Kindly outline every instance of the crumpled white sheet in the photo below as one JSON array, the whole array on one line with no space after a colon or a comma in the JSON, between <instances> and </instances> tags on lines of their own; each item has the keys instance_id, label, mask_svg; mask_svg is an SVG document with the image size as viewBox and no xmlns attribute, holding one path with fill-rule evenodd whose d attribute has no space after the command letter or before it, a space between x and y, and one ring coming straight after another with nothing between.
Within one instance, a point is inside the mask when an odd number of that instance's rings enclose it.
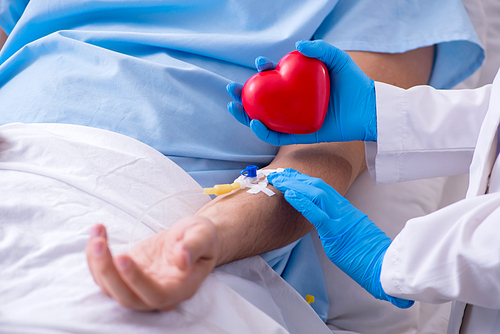
<instances>
[{"instance_id":1,"label":"crumpled white sheet","mask_svg":"<svg viewBox=\"0 0 500 334\"><path fill-rule=\"evenodd\" d=\"M190 176L164 156L146 145L122 135L86 127L60 124L10 124L0 127L0 333L121 333L331 333L308 304L259 257L254 257L226 265L215 270L206 280L196 295L172 312L138 312L127 309L103 294L93 280L88 269L84 251L90 227L98 221L107 226L112 252L127 252L130 233L140 214L152 203L166 194L200 187ZM153 220L159 219L168 226L181 217L191 214L211 199L207 195L198 194L174 199L150 214ZM147 237L152 232L145 227L137 231L137 239Z\"/></svg>"}]
</instances>

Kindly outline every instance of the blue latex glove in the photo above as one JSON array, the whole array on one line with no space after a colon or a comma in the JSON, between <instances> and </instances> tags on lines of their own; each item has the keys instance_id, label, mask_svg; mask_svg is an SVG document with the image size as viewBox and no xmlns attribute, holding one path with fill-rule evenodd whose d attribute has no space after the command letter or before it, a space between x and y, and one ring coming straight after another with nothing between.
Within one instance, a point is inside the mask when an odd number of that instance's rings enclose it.
<instances>
[{"instance_id":1,"label":"blue latex glove","mask_svg":"<svg viewBox=\"0 0 500 334\"><path fill-rule=\"evenodd\" d=\"M332 262L364 288L376 298L388 301L401 308L407 308L413 305L413 301L393 297L386 294L381 286L380 277L383 259L387 249L392 240L382 231L363 213L354 207L342 196L330 186L320 179L311 177L300 173L292 169L287 169L283 172L269 174L267 178L269 182L283 194L288 202L316 227L326 254Z\"/></svg>"},{"instance_id":2,"label":"blue latex glove","mask_svg":"<svg viewBox=\"0 0 500 334\"><path fill-rule=\"evenodd\" d=\"M232 82L225 87L230 95L235 101L229 102L227 107L229 112L241 123L245 125L250 127L252 121L246 113L243 107L241 95L243 86L242 84ZM255 59L255 66L258 72L269 70L273 70L278 64L265 57L260 56Z\"/></svg>"},{"instance_id":3,"label":"blue latex glove","mask_svg":"<svg viewBox=\"0 0 500 334\"><path fill-rule=\"evenodd\" d=\"M227 86L227 90L236 102L228 103L228 109L238 121L250 127L255 134L262 140L270 144L277 146L295 144L304 144L324 142L353 141L357 140L368 141L376 141L377 137L376 103L374 81L367 77L347 53L321 40L314 41L300 41L296 43L297 50L306 56L316 58L324 62L329 72L331 85L329 106L322 127L315 133L302 135L281 133L270 130L261 122L257 120L251 120L245 112L241 103L241 90L243 85L232 83ZM258 71L273 69L277 65L264 57L258 57L256 63Z\"/></svg>"}]
</instances>

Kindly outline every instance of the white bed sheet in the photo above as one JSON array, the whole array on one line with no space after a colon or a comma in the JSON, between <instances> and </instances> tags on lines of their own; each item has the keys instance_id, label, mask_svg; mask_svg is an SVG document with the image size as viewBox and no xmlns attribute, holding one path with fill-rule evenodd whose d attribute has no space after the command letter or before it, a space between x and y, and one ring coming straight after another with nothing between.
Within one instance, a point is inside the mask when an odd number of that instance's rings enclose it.
<instances>
[{"instance_id":1,"label":"white bed sheet","mask_svg":"<svg viewBox=\"0 0 500 334\"><path fill-rule=\"evenodd\" d=\"M259 257L254 257L220 267L211 274L194 297L183 303L179 309L171 312L137 312L123 307L102 293L89 274L84 251L90 227L98 221L107 227L112 253L127 252L130 233L137 219L147 206L166 194L182 190L201 188L194 180L166 157L140 142L118 134L81 126L45 124L11 124L0 127L0 333L242 333L331 333L309 305ZM169 224L184 216L191 214L211 199L207 196L200 194L169 201L163 209L152 212L153 218ZM137 239L147 237L152 232L145 228L139 228Z\"/></svg>"}]
</instances>

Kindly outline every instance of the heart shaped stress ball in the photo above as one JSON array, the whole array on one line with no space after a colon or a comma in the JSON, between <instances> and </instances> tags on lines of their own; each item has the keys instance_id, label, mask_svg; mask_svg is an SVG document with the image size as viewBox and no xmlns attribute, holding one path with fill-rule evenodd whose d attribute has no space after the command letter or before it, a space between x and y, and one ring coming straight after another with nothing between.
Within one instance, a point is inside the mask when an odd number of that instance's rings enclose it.
<instances>
[{"instance_id":1,"label":"heart shaped stress ball","mask_svg":"<svg viewBox=\"0 0 500 334\"><path fill-rule=\"evenodd\" d=\"M259 120L265 124L269 129L280 132L298 134L313 133L320 129L324 120L328 106L330 90L330 81L326 66L318 59L306 57L296 50L284 56L279 62L274 70L260 72L252 76L244 85L242 92L242 100L244 108L250 118Z\"/></svg>"}]
</instances>

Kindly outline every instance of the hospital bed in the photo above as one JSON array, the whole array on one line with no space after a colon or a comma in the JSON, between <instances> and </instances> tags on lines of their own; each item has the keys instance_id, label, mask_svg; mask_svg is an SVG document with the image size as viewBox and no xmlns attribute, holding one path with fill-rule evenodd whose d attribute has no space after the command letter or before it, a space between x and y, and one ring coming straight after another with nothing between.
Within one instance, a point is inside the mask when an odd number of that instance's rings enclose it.
<instances>
[{"instance_id":1,"label":"hospital bed","mask_svg":"<svg viewBox=\"0 0 500 334\"><path fill-rule=\"evenodd\" d=\"M148 146L128 137L104 130L72 125L41 124L35 125L11 124L0 127L0 241L0 333L217 333L331 333L326 326L302 297L297 293L259 257L252 257L217 268L204 283L196 295L172 312L138 312L122 307L112 299L104 295L93 281L87 266L84 251L91 225L97 222L104 223L109 232L113 253L127 252L132 231L140 215L153 202L168 193L201 188L190 176L164 156ZM151 224L162 224L166 228L179 218L192 214L210 199L209 195L197 194L184 198L178 197L151 211L146 219ZM133 242L146 238L153 232L143 225L136 229Z\"/></svg>"}]
</instances>

